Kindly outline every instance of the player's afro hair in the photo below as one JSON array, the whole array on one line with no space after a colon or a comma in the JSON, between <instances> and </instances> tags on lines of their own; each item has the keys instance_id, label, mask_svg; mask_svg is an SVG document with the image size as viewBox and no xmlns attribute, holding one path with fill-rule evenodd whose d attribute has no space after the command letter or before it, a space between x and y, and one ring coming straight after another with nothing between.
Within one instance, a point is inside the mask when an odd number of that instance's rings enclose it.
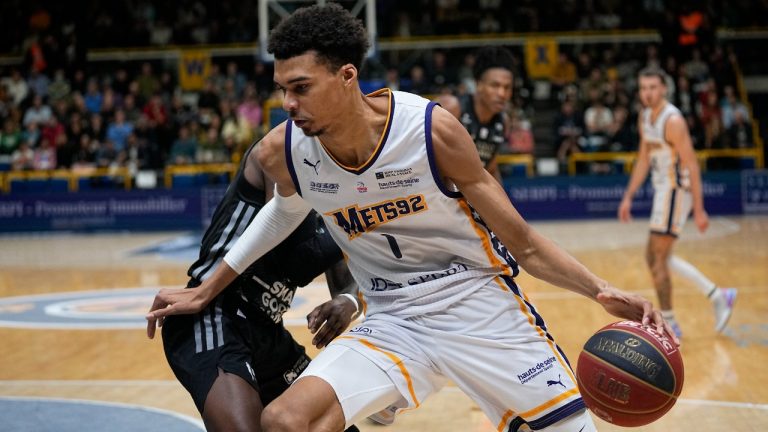
<instances>
[{"instance_id":1,"label":"player's afro hair","mask_svg":"<svg viewBox=\"0 0 768 432\"><path fill-rule=\"evenodd\" d=\"M283 60L298 56L314 50L317 54L319 61L325 62L331 70L335 70L344 65L350 63L360 69L366 52L369 46L367 34L363 24L348 11L336 3L329 3L323 6L317 5L299 9L282 21L271 33L268 44L268 51L274 54L276 59Z\"/></svg>"},{"instance_id":2,"label":"player's afro hair","mask_svg":"<svg viewBox=\"0 0 768 432\"><path fill-rule=\"evenodd\" d=\"M504 47L484 47L477 51L475 55L475 63L473 69L473 75L475 79L479 81L484 73L489 69L496 68L502 68L514 73L514 59L512 53Z\"/></svg>"}]
</instances>

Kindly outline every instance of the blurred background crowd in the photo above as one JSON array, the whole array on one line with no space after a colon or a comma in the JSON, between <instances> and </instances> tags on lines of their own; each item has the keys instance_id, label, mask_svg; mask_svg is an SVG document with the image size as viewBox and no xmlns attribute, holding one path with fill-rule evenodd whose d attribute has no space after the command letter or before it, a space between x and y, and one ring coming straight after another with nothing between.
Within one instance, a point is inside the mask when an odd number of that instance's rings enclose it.
<instances>
[{"instance_id":1,"label":"blurred background crowd","mask_svg":"<svg viewBox=\"0 0 768 432\"><path fill-rule=\"evenodd\" d=\"M223 44L246 46L257 41L257 0L222 0L212 3L190 0L167 2L144 0L54 2L9 0L1 3L0 50L9 59L0 66L0 170L43 170L63 168L126 166L131 170L161 170L167 165L231 161L264 132L271 107L276 106L271 66L254 54L213 57L202 87L193 91L182 89L177 64L147 55L145 59L89 62L88 53L109 51ZM733 0L692 2L595 0L587 1L522 0L513 2L497 0L377 0L377 33L388 40L413 40L429 34L460 38L467 35L542 32L636 30L658 33L660 41L560 45L548 80L531 79L521 46L511 47L517 58L514 96L508 108L507 142L503 152L557 158L563 165L573 152L631 151L637 148L637 117L641 107L636 96L636 73L642 67L656 65L668 72L668 98L685 114L696 149L747 148L754 146L751 112L738 85L742 53L717 37L717 28L745 28L768 25L768 1ZM384 50L369 59L361 75L368 87L386 86L432 97L441 93L472 93L473 48Z\"/></svg>"}]
</instances>

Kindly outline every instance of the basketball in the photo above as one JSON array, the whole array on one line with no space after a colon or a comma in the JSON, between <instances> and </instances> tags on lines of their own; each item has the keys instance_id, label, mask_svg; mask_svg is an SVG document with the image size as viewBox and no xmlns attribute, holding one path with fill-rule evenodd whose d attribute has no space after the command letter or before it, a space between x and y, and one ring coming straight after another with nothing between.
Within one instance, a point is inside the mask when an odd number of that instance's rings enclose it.
<instances>
[{"instance_id":1,"label":"basketball","mask_svg":"<svg viewBox=\"0 0 768 432\"><path fill-rule=\"evenodd\" d=\"M670 338L637 322L624 321L607 325L594 334L585 344L577 363L577 379L582 396L588 408L603 420L620 426L631 427L646 425L662 417L675 403L682 390L684 378L684 366L679 349Z\"/></svg>"}]
</instances>

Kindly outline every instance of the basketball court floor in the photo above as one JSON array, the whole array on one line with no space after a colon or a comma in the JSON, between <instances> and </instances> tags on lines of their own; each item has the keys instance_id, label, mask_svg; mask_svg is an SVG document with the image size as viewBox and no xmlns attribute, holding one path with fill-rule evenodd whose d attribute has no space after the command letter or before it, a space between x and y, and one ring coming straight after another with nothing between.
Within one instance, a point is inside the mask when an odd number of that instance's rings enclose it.
<instances>
[{"instance_id":1,"label":"basketball court floor","mask_svg":"<svg viewBox=\"0 0 768 432\"><path fill-rule=\"evenodd\" d=\"M143 317L159 287L184 286L186 266L193 261L197 238L193 233L17 235L0 237L0 431L195 431L203 428L191 399L174 378L163 357L161 340L146 339ZM739 288L736 311L725 334L715 335L710 305L693 286L675 278L674 302L684 333L682 350L686 369L684 390L678 403L662 420L638 430L649 431L768 431L768 216L714 217L709 232L701 236L689 225L677 246L677 253L700 268L720 285ZM649 296L654 296L643 259L647 232L643 220L624 225L611 220L601 221L535 223L536 228L563 246L595 272L617 286ZM518 280L547 321L549 328L574 365L584 341L601 326L616 320L585 298L535 280L523 273ZM401 414L393 426L358 425L365 432L445 431L488 432L496 430L474 403L451 385L413 411ZM297 294L294 309L287 314L287 322L298 339L306 344L311 339L302 324L305 315L328 295L321 280L317 281ZM600 431L619 431L624 429L596 420Z\"/></svg>"}]
</instances>

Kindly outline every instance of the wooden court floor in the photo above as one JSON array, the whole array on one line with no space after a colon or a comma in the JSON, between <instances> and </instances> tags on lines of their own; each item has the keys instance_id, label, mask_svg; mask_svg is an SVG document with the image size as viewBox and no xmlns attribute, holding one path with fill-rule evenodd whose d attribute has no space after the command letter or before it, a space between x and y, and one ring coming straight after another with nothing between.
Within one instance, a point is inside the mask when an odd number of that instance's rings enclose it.
<instances>
[{"instance_id":1,"label":"wooden court floor","mask_svg":"<svg viewBox=\"0 0 768 432\"><path fill-rule=\"evenodd\" d=\"M675 277L674 303L684 332L685 385L680 401L664 419L640 429L646 431L768 431L768 216L713 218L710 232L701 236L688 226L677 246L677 253L697 266L719 284L739 288L736 310L726 334L714 334L710 305L693 286ZM161 340L147 340L141 327L94 329L32 328L0 320L0 396L70 398L134 404L168 410L195 418L199 417L188 395L174 379L162 355ZM183 285L188 261L165 260L151 254L135 255L133 251L177 238L181 233L146 234L18 235L0 237L0 316L20 314L33 307L26 303L1 303L11 297L89 291L111 292L118 289ZM536 223L535 227L572 253L596 273L618 286L652 297L651 283L642 258L647 232L642 220L625 225L612 221ZM598 306L579 296L548 285L522 274L518 281L545 318L552 333L574 365L583 342L600 327L614 320ZM454 387L450 385L414 411L402 414L392 427L361 424L362 431L449 431L486 432L495 430L475 404ZM88 313L116 313L135 318L149 307L147 294L122 309L92 305ZM297 324L290 328L301 342L309 341L308 332ZM600 431L626 430L597 420Z\"/></svg>"}]
</instances>

